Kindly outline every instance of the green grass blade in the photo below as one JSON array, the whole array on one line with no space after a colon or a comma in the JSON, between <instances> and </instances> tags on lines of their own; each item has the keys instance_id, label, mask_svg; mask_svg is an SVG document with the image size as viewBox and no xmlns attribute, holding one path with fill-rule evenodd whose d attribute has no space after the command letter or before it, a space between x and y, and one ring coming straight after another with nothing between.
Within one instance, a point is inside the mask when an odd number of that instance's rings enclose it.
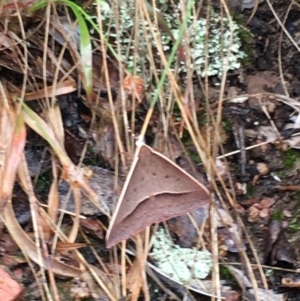
<instances>
[{"instance_id":1,"label":"green grass blade","mask_svg":"<svg viewBox=\"0 0 300 301\"><path fill-rule=\"evenodd\" d=\"M87 94L88 98L90 98L93 91L93 80L92 57L92 49L90 33L85 20L84 17L88 16L81 7L74 3L68 0L54 0L54 2L58 2L66 5L70 7L75 15L78 22L79 27L80 31L80 44L81 62L83 77L82 82ZM47 0L41 0L32 6L30 10L32 13L41 8L45 6L49 3Z\"/></svg>"}]
</instances>

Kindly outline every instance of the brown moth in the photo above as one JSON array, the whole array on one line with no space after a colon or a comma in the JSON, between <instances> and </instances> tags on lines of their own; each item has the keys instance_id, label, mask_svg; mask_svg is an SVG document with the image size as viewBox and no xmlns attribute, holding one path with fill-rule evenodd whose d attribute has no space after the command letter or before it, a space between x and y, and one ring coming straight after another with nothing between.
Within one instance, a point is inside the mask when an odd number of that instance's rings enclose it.
<instances>
[{"instance_id":1,"label":"brown moth","mask_svg":"<svg viewBox=\"0 0 300 301\"><path fill-rule=\"evenodd\" d=\"M209 191L200 183L168 158L144 144L137 147L136 153L117 205L110 223L106 238L106 247L109 248L122 241L138 233L151 224L161 222L199 208L205 205L209 202Z\"/></svg>"}]
</instances>

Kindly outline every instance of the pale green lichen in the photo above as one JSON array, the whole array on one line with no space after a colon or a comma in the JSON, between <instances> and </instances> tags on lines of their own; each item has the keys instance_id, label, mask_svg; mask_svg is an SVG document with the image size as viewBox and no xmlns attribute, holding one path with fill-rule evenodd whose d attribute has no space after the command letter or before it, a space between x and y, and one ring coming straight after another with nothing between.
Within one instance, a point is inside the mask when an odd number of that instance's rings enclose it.
<instances>
[{"instance_id":1,"label":"pale green lichen","mask_svg":"<svg viewBox=\"0 0 300 301\"><path fill-rule=\"evenodd\" d=\"M194 21L189 27L191 46L191 54L193 61L193 68L199 71L201 76L221 76L228 61L228 70L234 70L240 68L240 61L246 57L246 54L241 49L241 41L238 35L240 28L234 21L231 29L233 33L230 32L229 21L227 18L222 18L212 11L209 26L210 35L208 36L207 55L205 52L205 43L207 27L206 20L201 19L192 21ZM208 63L207 69L204 68L205 64L205 58L207 59ZM221 22L223 22L223 31L220 27ZM230 47L230 52L228 57L228 50ZM232 34L232 41L230 40ZM193 19L192 15L191 19Z\"/></svg>"},{"instance_id":2,"label":"pale green lichen","mask_svg":"<svg viewBox=\"0 0 300 301\"><path fill-rule=\"evenodd\" d=\"M209 76L214 76L221 77L227 64L227 70L234 70L240 68L240 61L246 57L246 53L241 50L242 44L238 34L240 30L239 25L233 21L231 29L229 20L212 11L211 10L208 25L206 19L201 18L197 18L192 14L188 20L188 29L187 27L188 41L183 39L181 45L189 44L191 60L192 63L189 67L202 77ZM109 24L110 30L106 34L108 38L112 37L116 38L116 32L118 33L121 49L122 59L127 63L127 68L133 70L135 60L136 64L136 72L141 73L143 64L148 63L146 36L151 40L153 51L157 50L154 40L151 35L150 27L147 21L140 19L139 24L135 25L135 0L128 0L126 1L120 1L118 5L118 12L103 1L102 20ZM169 11L164 13L164 17L169 27L175 38L177 39L182 17L179 6L175 7L170 3L168 10L173 7L172 15ZM171 38L168 34L154 27L154 29L161 41L163 49L167 55L170 50ZM135 28L138 28L138 32L135 36L138 41L136 41L137 49L134 49L134 41L131 36ZM186 72L186 66L182 63L179 69L180 72ZM115 19L119 19L120 25L117 31ZM229 57L227 52L230 47ZM204 45L207 41L207 46Z\"/></svg>"},{"instance_id":3,"label":"pale green lichen","mask_svg":"<svg viewBox=\"0 0 300 301\"><path fill-rule=\"evenodd\" d=\"M189 248L182 248L174 244L166 235L164 230L160 228L155 234L153 245L153 249L150 255L152 259L156 262L156 264L159 268L173 279L181 282L185 283L194 278L203 279L207 277L210 272L212 268L212 262L211 253L208 251L199 251L195 249Z\"/></svg>"}]
</instances>

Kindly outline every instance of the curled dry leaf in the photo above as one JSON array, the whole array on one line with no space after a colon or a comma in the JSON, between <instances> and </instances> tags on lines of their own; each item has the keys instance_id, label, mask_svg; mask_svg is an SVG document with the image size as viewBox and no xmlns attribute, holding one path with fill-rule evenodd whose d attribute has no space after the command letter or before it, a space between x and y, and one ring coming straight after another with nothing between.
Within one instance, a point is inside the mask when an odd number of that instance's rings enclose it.
<instances>
[{"instance_id":1,"label":"curled dry leaf","mask_svg":"<svg viewBox=\"0 0 300 301\"><path fill-rule=\"evenodd\" d=\"M122 82L123 87L127 96L128 96L132 95L138 99L139 103L141 103L143 98L145 94L145 84L142 78L138 76L128 75Z\"/></svg>"},{"instance_id":2,"label":"curled dry leaf","mask_svg":"<svg viewBox=\"0 0 300 301\"><path fill-rule=\"evenodd\" d=\"M258 173L258 174L253 177L252 184L255 185L256 185L256 184L260 177L261 176L267 175L270 171L270 170L267 164L262 162L260 162L256 164L255 167Z\"/></svg>"},{"instance_id":3,"label":"curled dry leaf","mask_svg":"<svg viewBox=\"0 0 300 301\"><path fill-rule=\"evenodd\" d=\"M258 201L253 204L249 209L248 221L251 222L253 222L259 218L259 217L264 218L269 216L270 208L271 207L275 204L275 199L273 198L269 198L265 197L264 199L259 202ZM253 201L256 201L254 198Z\"/></svg>"},{"instance_id":4,"label":"curled dry leaf","mask_svg":"<svg viewBox=\"0 0 300 301\"><path fill-rule=\"evenodd\" d=\"M248 220L249 222L253 222L257 220L259 218L260 210L257 208L253 206L249 208Z\"/></svg>"},{"instance_id":5,"label":"curled dry leaf","mask_svg":"<svg viewBox=\"0 0 300 301\"><path fill-rule=\"evenodd\" d=\"M256 164L256 167L259 173L259 175L267 175L269 172L270 171L268 165L266 163L260 162Z\"/></svg>"}]
</instances>

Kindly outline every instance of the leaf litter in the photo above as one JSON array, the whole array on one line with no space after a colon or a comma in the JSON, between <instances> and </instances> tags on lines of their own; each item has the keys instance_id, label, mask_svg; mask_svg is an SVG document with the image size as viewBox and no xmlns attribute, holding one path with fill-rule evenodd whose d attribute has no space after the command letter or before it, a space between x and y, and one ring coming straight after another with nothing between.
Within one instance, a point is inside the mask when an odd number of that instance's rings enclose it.
<instances>
[{"instance_id":1,"label":"leaf litter","mask_svg":"<svg viewBox=\"0 0 300 301\"><path fill-rule=\"evenodd\" d=\"M181 44L177 51L179 66L173 65L166 82L161 85L157 104L151 103L159 78L165 69L164 55L168 56L171 43L177 42L174 36L165 52L143 61L146 56L139 53L142 63L139 75L129 73L126 66L134 47L128 46L126 60L119 60L113 44L120 44L120 37L112 35L107 42L107 30L100 43L96 34L90 33L82 15L96 31L94 20L80 9L74 13L80 25L75 24L65 7L56 3L58 11L51 11L51 18L41 1L24 1L18 5L10 3L1 6L1 14L9 23L1 22L1 51L1 151L0 156L2 219L6 228L25 256L47 271L49 282L45 273L39 278L33 270L39 293L34 292L29 299L49 299L49 287L56 301L61 297L59 277L54 278L52 274L80 278L84 281L66 287L72 299L81 299L90 296L95 299L117 300L121 294L137 299L142 291L146 300L158 298L168 291L164 285L160 285L159 296L150 295L149 289L157 282L145 277L145 271L155 279L149 271L149 266L180 298L187 293L222 296L225 300L234 300L241 295L258 300L282 299L282 295L270 289L271 280L261 264L283 268L297 269L294 248L287 236L291 237L290 230L279 225L292 225L298 207L290 200L297 200L297 189L291 190L286 187L297 187L296 175L285 173L284 158L292 147L298 149L299 108L295 65L296 53L289 38L284 37L280 46L267 36L274 34L264 17L277 24L269 13L268 1L237 1L229 6L231 13L239 13L245 22L251 19L247 26L251 38L243 42L253 47L249 57L250 65L227 73L226 85L220 78L211 77L203 82L187 68L188 59ZM170 277L149 255L154 251L150 238L163 229L159 226L133 237L133 231L127 245L120 244L120 258L115 252L113 260L105 248L103 235L126 180L129 168L134 162L135 137L144 131L145 126L149 126L144 140L158 151L177 163L209 189L211 194L206 201L209 205L167 221L164 225L171 243L187 250L210 250L213 264L209 275L200 281L191 277L189 282ZM15 275L31 274L30 269L21 271L24 260L4 253L11 247L2 244L3 263L15 271ZM37 132L42 142L40 147L46 155L32 155L31 131ZM235 278L239 288L232 286L218 266L221 261L227 263L227 270ZM293 55L291 60L283 56L279 62L285 66L283 75L276 56L278 48ZM292 13L286 21L292 36L297 25ZM174 7L169 1L167 5L156 4L167 17ZM84 226L94 233L94 243L87 242L87 235L80 231ZM20 12L23 20L22 26L12 26L15 12ZM161 34L171 26L158 13ZM22 49L22 27L26 28L27 54ZM237 275L239 269L230 264L236 261L244 264L243 277ZM205 6L196 10L198 20L209 12ZM197 85L201 87L201 96L197 101L193 95ZM39 16L44 14L49 18L49 29ZM129 41L137 43L132 31L127 31ZM100 8L86 7L94 17ZM145 9L153 17L155 7L149 6ZM282 284L292 283L292 278L285 277ZM27 201L30 209L17 208ZM123 13L115 6L116 19ZM65 1L73 10L77 7L73 2ZM282 10L278 0L274 2L275 9ZM291 214L280 214L287 206ZM12 207L9 201L13 195L16 204ZM214 8L218 14L223 10L216 4ZM42 277L48 286L42 289L41 282ZM126 251L135 247L135 251L125 256ZM136 188L143 191L149 183ZM23 217L27 211L32 222ZM150 17L147 21L152 36ZM252 196L255 202L245 203ZM27 138L25 134L23 118L26 124ZM26 160L23 154L26 141ZM156 199L150 194L146 200ZM130 223L137 223L138 215ZM183 73L180 64L188 70ZM17 254L16 247L12 246L13 253ZM225 129L226 139L221 139ZM110 27L105 21L101 26ZM86 222L91 218L92 226ZM173 259L166 264L172 266ZM77 85L81 80L82 88Z\"/></svg>"}]
</instances>

